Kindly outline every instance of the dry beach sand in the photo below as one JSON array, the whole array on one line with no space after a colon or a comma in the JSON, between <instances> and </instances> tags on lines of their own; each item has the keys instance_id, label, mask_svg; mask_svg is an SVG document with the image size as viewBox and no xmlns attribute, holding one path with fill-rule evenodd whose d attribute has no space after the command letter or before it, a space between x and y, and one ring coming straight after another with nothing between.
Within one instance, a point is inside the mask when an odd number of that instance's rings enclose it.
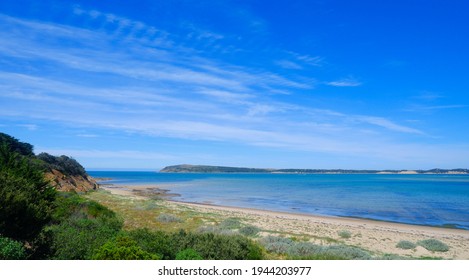
<instances>
[{"instance_id":1,"label":"dry beach sand","mask_svg":"<svg viewBox=\"0 0 469 280\"><path fill-rule=\"evenodd\" d=\"M162 204L169 209L176 209L182 207L198 212L215 214L221 217L227 218L231 217L241 219L247 223L262 229L261 235L271 235L300 236L304 239L317 244L329 244L328 240L333 239L348 245L357 246L378 254L394 254L411 257L431 257L449 259L469 259L469 230L420 226L352 218L330 217L288 213L254 209L204 204L189 203L164 200ZM147 193L152 192L171 199L171 195L155 186L128 186L124 187L108 186L102 188L116 195L123 196L134 199L148 199ZM395 245L402 240L406 240L415 243L422 240L435 238L445 243L451 248L446 252L431 252L420 246L410 250L399 249ZM350 238L340 238L338 232L344 230L352 233Z\"/></svg>"}]
</instances>

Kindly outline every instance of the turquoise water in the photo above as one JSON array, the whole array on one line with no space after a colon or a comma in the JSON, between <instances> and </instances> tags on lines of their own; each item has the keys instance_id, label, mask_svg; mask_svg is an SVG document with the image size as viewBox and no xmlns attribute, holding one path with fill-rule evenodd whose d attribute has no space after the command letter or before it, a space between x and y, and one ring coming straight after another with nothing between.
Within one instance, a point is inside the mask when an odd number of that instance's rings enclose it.
<instances>
[{"instance_id":1,"label":"turquoise water","mask_svg":"<svg viewBox=\"0 0 469 280\"><path fill-rule=\"evenodd\" d=\"M109 183L120 185L140 185L155 184L180 195L176 200L189 202L208 203L219 205L235 206L269 210L330 216L339 216L364 218L403 223L439 226L448 226L469 229L469 175L405 175L363 174L181 174L146 172L114 172L96 171L89 172L91 176L113 178Z\"/></svg>"}]
</instances>

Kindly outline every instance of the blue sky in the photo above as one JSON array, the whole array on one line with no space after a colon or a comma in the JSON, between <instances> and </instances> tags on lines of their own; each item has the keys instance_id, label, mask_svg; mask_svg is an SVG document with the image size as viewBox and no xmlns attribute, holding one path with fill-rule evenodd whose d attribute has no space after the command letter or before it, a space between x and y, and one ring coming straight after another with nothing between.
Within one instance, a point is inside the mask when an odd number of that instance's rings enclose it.
<instances>
[{"instance_id":1,"label":"blue sky","mask_svg":"<svg viewBox=\"0 0 469 280\"><path fill-rule=\"evenodd\" d=\"M230 1L226 0L212 1L0 1L0 131L35 145L35 151L71 155L89 169L155 169L179 163L278 168L323 168L386 169L469 168L469 71L468 1L332 1Z\"/></svg>"}]
</instances>

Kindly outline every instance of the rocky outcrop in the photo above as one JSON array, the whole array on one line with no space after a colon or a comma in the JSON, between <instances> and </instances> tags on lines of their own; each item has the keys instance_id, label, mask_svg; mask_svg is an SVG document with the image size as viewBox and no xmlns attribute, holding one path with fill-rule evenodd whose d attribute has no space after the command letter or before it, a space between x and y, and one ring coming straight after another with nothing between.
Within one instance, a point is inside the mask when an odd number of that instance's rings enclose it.
<instances>
[{"instance_id":1,"label":"rocky outcrop","mask_svg":"<svg viewBox=\"0 0 469 280\"><path fill-rule=\"evenodd\" d=\"M53 169L44 174L46 178L50 183L50 184L60 191L68 191L85 192L97 189L99 186L95 179L87 175L83 176L84 175L66 175L55 169Z\"/></svg>"}]
</instances>

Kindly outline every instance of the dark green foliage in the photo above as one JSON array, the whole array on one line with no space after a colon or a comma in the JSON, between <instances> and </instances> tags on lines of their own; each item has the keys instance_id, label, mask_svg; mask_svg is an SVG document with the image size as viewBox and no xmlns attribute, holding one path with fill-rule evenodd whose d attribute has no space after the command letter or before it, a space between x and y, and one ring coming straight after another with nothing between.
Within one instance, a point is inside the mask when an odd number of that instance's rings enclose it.
<instances>
[{"instance_id":1,"label":"dark green foliage","mask_svg":"<svg viewBox=\"0 0 469 280\"><path fill-rule=\"evenodd\" d=\"M255 236L259 233L260 229L256 227L251 225L247 225L239 229L239 233L246 236L251 236L251 237Z\"/></svg>"},{"instance_id":2,"label":"dark green foliage","mask_svg":"<svg viewBox=\"0 0 469 280\"><path fill-rule=\"evenodd\" d=\"M69 193L59 196L57 203L57 209L54 215L54 222L57 224L48 227L47 232L51 237L52 258L57 259L73 260L78 259L90 259L98 248L105 244L109 240L113 238L118 234L122 227L122 221L116 217L115 213L103 206L95 202L86 200L78 195Z\"/></svg>"},{"instance_id":3,"label":"dark green foliage","mask_svg":"<svg viewBox=\"0 0 469 280\"><path fill-rule=\"evenodd\" d=\"M36 157L45 163L45 168L49 170L53 169L57 170L66 175L75 176L88 176L83 166L78 163L75 159L68 157L64 155L58 157L45 153L41 153Z\"/></svg>"},{"instance_id":4,"label":"dark green foliage","mask_svg":"<svg viewBox=\"0 0 469 280\"><path fill-rule=\"evenodd\" d=\"M192 248L198 252L204 259L233 260L239 260L262 259L262 251L260 247L248 238L238 235L218 235L211 233L184 233L184 232L175 236L177 244L180 244L181 249Z\"/></svg>"},{"instance_id":5,"label":"dark green foliage","mask_svg":"<svg viewBox=\"0 0 469 280\"><path fill-rule=\"evenodd\" d=\"M5 145L9 147L10 151L17 153L21 155L29 157L34 155L33 151L33 147L31 144L22 142L11 136L3 133L0 133L0 146Z\"/></svg>"},{"instance_id":6,"label":"dark green foliage","mask_svg":"<svg viewBox=\"0 0 469 280\"><path fill-rule=\"evenodd\" d=\"M176 260L203 260L203 259L198 252L191 248L189 248L179 252L176 256Z\"/></svg>"},{"instance_id":7,"label":"dark green foliage","mask_svg":"<svg viewBox=\"0 0 469 280\"><path fill-rule=\"evenodd\" d=\"M177 252L179 252L178 245L176 244L172 234L167 233L160 231L151 231L147 229L138 229L128 232L129 236L136 241L141 248L146 251L157 255L161 256L161 259L168 260L175 259Z\"/></svg>"},{"instance_id":8,"label":"dark green foliage","mask_svg":"<svg viewBox=\"0 0 469 280\"><path fill-rule=\"evenodd\" d=\"M435 252L445 252L449 250L449 246L442 242L436 239L429 239L425 240L419 241L418 240L417 245L419 245L430 251Z\"/></svg>"},{"instance_id":9,"label":"dark green foliage","mask_svg":"<svg viewBox=\"0 0 469 280\"><path fill-rule=\"evenodd\" d=\"M108 241L103 246L99 248L93 256L93 259L98 260L154 260L161 259L157 256L149 253L140 248L134 240L127 236L117 236L116 238Z\"/></svg>"},{"instance_id":10,"label":"dark green foliage","mask_svg":"<svg viewBox=\"0 0 469 280\"><path fill-rule=\"evenodd\" d=\"M402 240L397 243L396 247L402 249L407 250L416 248L416 244L412 242L404 240Z\"/></svg>"},{"instance_id":11,"label":"dark green foliage","mask_svg":"<svg viewBox=\"0 0 469 280\"><path fill-rule=\"evenodd\" d=\"M0 260L19 260L26 259L26 252L24 247L22 243L11 239L10 238L2 237L0 235Z\"/></svg>"},{"instance_id":12,"label":"dark green foliage","mask_svg":"<svg viewBox=\"0 0 469 280\"><path fill-rule=\"evenodd\" d=\"M44 179L44 175L40 167L32 160L13 151L11 147L3 143L0 147L0 234L13 239L23 241L31 241L36 237L45 225L49 222L53 208L56 192Z\"/></svg>"}]
</instances>

